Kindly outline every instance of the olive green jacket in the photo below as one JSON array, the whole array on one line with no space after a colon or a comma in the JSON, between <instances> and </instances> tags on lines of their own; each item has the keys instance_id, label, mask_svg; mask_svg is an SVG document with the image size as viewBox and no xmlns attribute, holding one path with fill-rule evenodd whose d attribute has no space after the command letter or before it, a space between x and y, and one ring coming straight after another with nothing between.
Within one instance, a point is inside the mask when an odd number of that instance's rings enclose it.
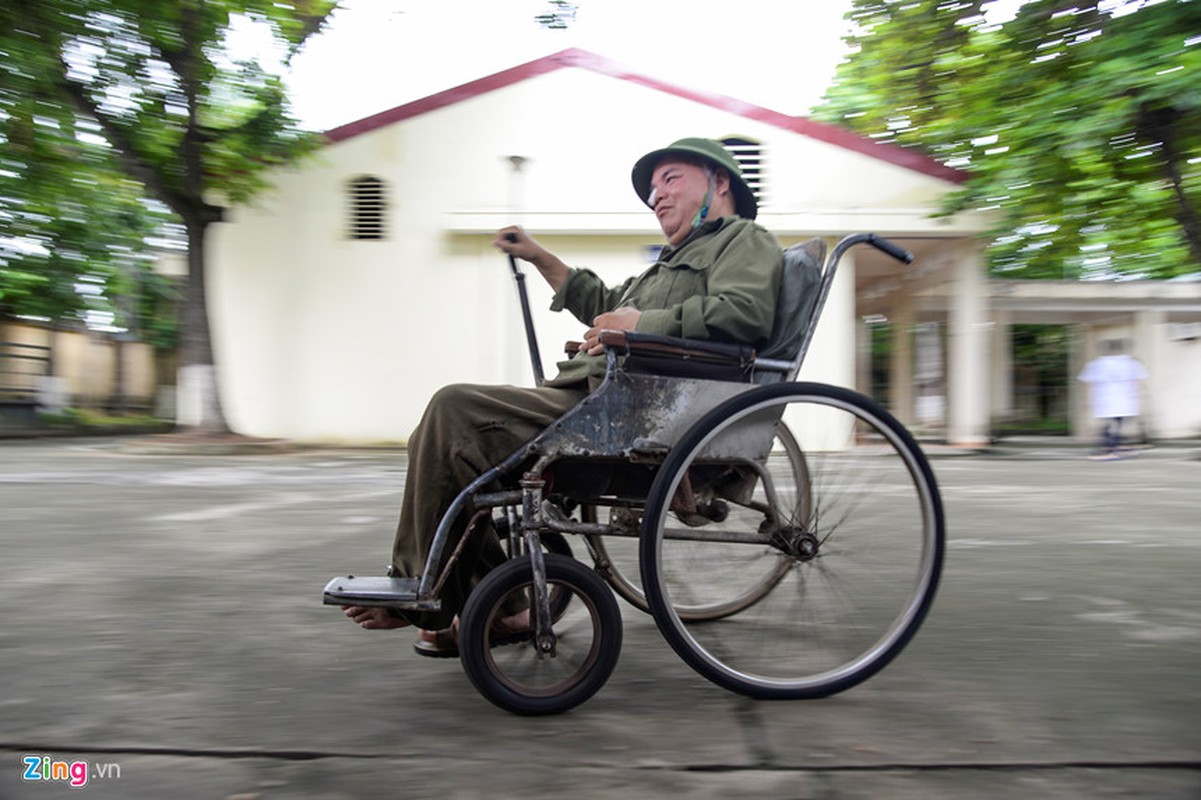
<instances>
[{"instance_id":1,"label":"olive green jacket","mask_svg":"<svg viewBox=\"0 0 1201 800\"><path fill-rule=\"evenodd\" d=\"M739 217L723 217L701 226L677 247L664 247L658 261L643 273L614 288L606 287L598 276L588 269L572 269L552 301L551 310L567 310L589 327L599 314L629 305L642 312L636 329L641 332L755 345L761 345L771 334L782 265L782 249L773 235L756 223ZM565 386L604 376L606 357L581 354L559 364L560 373L546 384Z\"/></svg>"}]
</instances>

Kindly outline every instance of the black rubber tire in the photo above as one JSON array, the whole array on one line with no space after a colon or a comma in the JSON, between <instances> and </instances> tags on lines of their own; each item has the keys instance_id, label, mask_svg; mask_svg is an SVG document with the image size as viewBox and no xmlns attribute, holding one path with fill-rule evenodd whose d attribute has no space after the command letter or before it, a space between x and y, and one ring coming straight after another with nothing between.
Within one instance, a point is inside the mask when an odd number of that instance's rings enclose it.
<instances>
[{"instance_id":1,"label":"black rubber tire","mask_svg":"<svg viewBox=\"0 0 1201 800\"><path fill-rule=\"evenodd\" d=\"M586 701L606 683L619 658L623 633L620 609L607 584L590 568L570 558L548 553L544 558L547 580L553 596L559 588L571 599L566 613L554 621L553 629L557 639L555 655L539 658L534 641L530 637L498 645L493 629L507 598L515 592L532 595L533 569L528 558L514 558L489 573L472 591L463 611L459 633L460 658L470 681L486 699L501 708L520 715L542 715L562 713Z\"/></svg>"},{"instance_id":2,"label":"black rubber tire","mask_svg":"<svg viewBox=\"0 0 1201 800\"><path fill-rule=\"evenodd\" d=\"M860 683L887 665L913 637L934 600L946 548L943 510L933 472L915 440L884 408L860 394L840 387L810 383L786 383L759 387L724 402L700 419L674 447L656 477L644 515L640 554L642 583L657 626L677 654L700 674L729 690L761 699L825 697ZM698 542L692 532L671 527L670 501L688 469L713 470L733 457L712 452L732 453L785 411L804 448L809 479L808 495L783 531L772 531L761 510L748 505L732 509L731 518ZM730 568L726 553L769 546L791 554L795 566L764 601L727 620L690 624L672 605L721 587ZM693 569L680 568L690 558Z\"/></svg>"},{"instance_id":3,"label":"black rubber tire","mask_svg":"<svg viewBox=\"0 0 1201 800\"><path fill-rule=\"evenodd\" d=\"M561 555L569 558L573 558L573 551L566 537L562 534L556 531L547 531L540 534L540 538L544 551L551 554Z\"/></svg>"}]
</instances>

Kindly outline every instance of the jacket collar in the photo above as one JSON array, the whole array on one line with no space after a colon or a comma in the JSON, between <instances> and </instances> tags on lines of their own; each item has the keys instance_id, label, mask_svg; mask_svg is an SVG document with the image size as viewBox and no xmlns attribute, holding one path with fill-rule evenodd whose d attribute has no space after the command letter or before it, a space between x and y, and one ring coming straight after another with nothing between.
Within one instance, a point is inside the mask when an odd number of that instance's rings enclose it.
<instances>
[{"instance_id":1,"label":"jacket collar","mask_svg":"<svg viewBox=\"0 0 1201 800\"><path fill-rule=\"evenodd\" d=\"M660 260L666 261L675 253L682 249L692 242L698 239L716 232L740 217L732 216L724 216L706 222L692 230L688 236L678 246L666 245L661 252Z\"/></svg>"}]
</instances>

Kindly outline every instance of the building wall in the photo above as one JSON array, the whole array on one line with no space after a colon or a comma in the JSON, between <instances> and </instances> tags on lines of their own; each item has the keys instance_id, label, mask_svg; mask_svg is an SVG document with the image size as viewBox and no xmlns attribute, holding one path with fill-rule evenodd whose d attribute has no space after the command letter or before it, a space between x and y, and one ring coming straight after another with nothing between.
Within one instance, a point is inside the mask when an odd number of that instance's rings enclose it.
<instances>
[{"instance_id":1,"label":"building wall","mask_svg":"<svg viewBox=\"0 0 1201 800\"><path fill-rule=\"evenodd\" d=\"M1201 437L1201 340L1195 339L1174 340L1167 338L1164 344L1163 362L1158 374L1154 376L1150 391L1155 392L1160 399L1156 404L1158 419L1156 426L1158 435L1164 438Z\"/></svg>"},{"instance_id":2,"label":"building wall","mask_svg":"<svg viewBox=\"0 0 1201 800\"><path fill-rule=\"evenodd\" d=\"M213 229L210 307L227 416L234 429L249 434L331 442L404 442L434 390L453 382L533 384L518 306L506 259L490 245L493 230L512 222L521 223L569 264L589 267L616 283L649 264L648 248L662 243L662 233L629 184L630 169L639 155L687 135L740 135L763 142L770 160L772 205L761 218L787 244L816 232L838 234L885 218L895 225L932 225L927 215L950 184L727 111L585 70L563 69L334 143L304 165L277 175L275 188ZM853 267L843 288L833 294L827 314L839 321L823 325L806 378L854 385ZM360 174L380 176L388 183L387 238L383 242L347 239L346 181ZM564 314L549 314L550 291L531 266L525 268L547 374L568 338L578 338L585 326ZM527 159L520 174L515 174L509 155Z\"/></svg>"},{"instance_id":3,"label":"building wall","mask_svg":"<svg viewBox=\"0 0 1201 800\"><path fill-rule=\"evenodd\" d=\"M8 321L0 323L0 341L51 347L52 371L49 376L56 379L55 390L67 405L92 408L102 407L110 403L117 394L117 354L123 359L122 367L123 393L128 405L152 408L156 394L156 380L153 347L141 342L117 342L101 333L57 330L34 324ZM45 387L40 381L14 377L22 389L39 390Z\"/></svg>"}]
</instances>

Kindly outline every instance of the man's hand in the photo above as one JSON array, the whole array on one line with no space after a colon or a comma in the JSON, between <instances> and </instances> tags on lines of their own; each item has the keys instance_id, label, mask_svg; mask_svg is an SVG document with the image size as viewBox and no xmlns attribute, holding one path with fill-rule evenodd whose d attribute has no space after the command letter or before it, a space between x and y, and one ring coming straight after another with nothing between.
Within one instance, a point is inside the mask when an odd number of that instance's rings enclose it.
<instances>
[{"instance_id":1,"label":"man's hand","mask_svg":"<svg viewBox=\"0 0 1201 800\"><path fill-rule=\"evenodd\" d=\"M593 326L585 334L585 340L580 346L579 350L594 356L603 352L603 348L599 342L599 335L602 330L634 330L641 315L640 311L632 307L623 307L598 315L593 321Z\"/></svg>"},{"instance_id":2,"label":"man's hand","mask_svg":"<svg viewBox=\"0 0 1201 800\"><path fill-rule=\"evenodd\" d=\"M547 251L534 239L526 234L521 227L514 225L502 229L497 232L492 244L506 253L527 261L531 261Z\"/></svg>"},{"instance_id":3,"label":"man's hand","mask_svg":"<svg viewBox=\"0 0 1201 800\"><path fill-rule=\"evenodd\" d=\"M544 248L539 242L527 235L520 226L513 225L498 230L492 244L511 256L525 260L534 265L556 293L561 288L569 273L568 267L555 255Z\"/></svg>"}]
</instances>

